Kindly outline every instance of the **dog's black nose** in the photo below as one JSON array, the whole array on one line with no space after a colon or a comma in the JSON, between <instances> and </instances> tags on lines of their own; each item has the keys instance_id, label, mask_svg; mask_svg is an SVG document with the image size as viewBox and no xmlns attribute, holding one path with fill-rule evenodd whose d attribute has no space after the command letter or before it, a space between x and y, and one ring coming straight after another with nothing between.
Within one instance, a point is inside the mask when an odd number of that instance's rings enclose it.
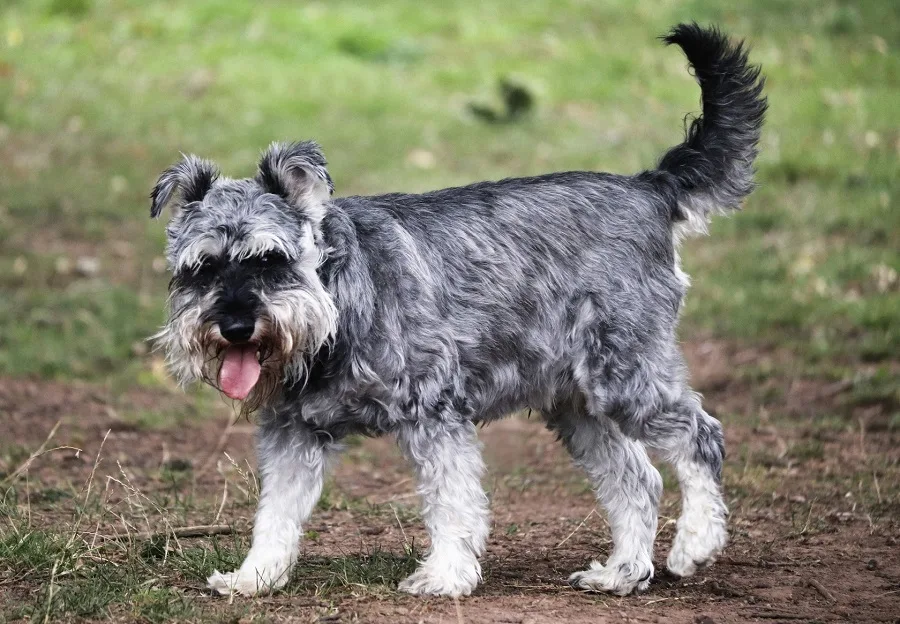
<instances>
[{"instance_id":1,"label":"dog's black nose","mask_svg":"<svg viewBox=\"0 0 900 624\"><path fill-rule=\"evenodd\" d=\"M220 334L227 340L232 343L242 343L246 342L252 337L255 327L255 320L250 317L228 317L219 322Z\"/></svg>"}]
</instances>

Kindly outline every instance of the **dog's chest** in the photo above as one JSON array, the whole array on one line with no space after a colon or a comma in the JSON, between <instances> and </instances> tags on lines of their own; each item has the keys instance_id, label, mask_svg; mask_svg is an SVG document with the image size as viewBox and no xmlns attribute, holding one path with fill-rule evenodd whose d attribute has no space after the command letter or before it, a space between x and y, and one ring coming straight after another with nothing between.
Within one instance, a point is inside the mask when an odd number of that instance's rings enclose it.
<instances>
[{"instance_id":1,"label":"dog's chest","mask_svg":"<svg viewBox=\"0 0 900 624\"><path fill-rule=\"evenodd\" d=\"M326 433L336 439L355 434L371 436L379 436L396 431L402 417L396 410L391 409L383 402L368 396L336 397L327 393L316 393L300 397L287 397L280 411L290 414L292 420L316 431Z\"/></svg>"}]
</instances>

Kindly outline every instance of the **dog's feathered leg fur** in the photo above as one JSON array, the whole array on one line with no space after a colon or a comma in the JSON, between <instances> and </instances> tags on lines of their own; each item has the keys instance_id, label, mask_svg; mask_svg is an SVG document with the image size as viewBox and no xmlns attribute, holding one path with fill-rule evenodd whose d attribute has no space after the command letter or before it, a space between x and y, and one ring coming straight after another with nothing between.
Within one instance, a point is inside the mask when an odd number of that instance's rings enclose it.
<instances>
[{"instance_id":1,"label":"dog's feathered leg fur","mask_svg":"<svg viewBox=\"0 0 900 624\"><path fill-rule=\"evenodd\" d=\"M606 562L593 561L587 570L575 572L569 578L569 583L576 588L624 595L647 589L654 573L653 548L657 526L657 511L662 489L662 478L650 461L642 444L626 437L612 421L605 417L597 418L585 412L582 399L568 404L560 405L546 415L548 427L556 432L578 466L585 470L594 489L599 503L605 509L611 532L613 549Z\"/></svg>"},{"instance_id":2,"label":"dog's feathered leg fur","mask_svg":"<svg viewBox=\"0 0 900 624\"><path fill-rule=\"evenodd\" d=\"M478 560L485 548L489 530L488 500L480 482L484 467L474 425L469 422L434 430L415 424L401 426L398 435L398 441L404 454L414 465L419 482L418 491L423 501L423 513L431 542L429 552L419 568L399 585L400 590L419 595L446 595L455 597L470 594L481 579L481 569Z\"/></svg>"},{"instance_id":3,"label":"dog's feathered leg fur","mask_svg":"<svg viewBox=\"0 0 900 624\"><path fill-rule=\"evenodd\" d=\"M239 569L230 573L220 573L217 569L208 580L209 587L220 594L238 593L249 596L268 593L286 585L298 556L303 531L302 526L307 520L321 495L328 458L336 449L331 440L323 440L307 427L288 424L270 413L261 425L258 434L258 460L262 489L254 524L251 549Z\"/></svg>"}]
</instances>

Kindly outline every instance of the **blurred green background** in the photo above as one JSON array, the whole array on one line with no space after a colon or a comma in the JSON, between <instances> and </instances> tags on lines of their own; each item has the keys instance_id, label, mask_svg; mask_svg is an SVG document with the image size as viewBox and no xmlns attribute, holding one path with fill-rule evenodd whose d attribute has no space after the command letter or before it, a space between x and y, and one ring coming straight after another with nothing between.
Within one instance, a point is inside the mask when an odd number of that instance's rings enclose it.
<instances>
[{"instance_id":1,"label":"blurred green background","mask_svg":"<svg viewBox=\"0 0 900 624\"><path fill-rule=\"evenodd\" d=\"M752 60L764 65L771 107L758 165L760 186L742 213L715 222L711 237L688 241L682 257L694 279L681 332L682 340L718 339L791 354L752 373L775 376L783 371L848 382L857 401L877 401L897 410L900 314L900 3L884 0L637 1L379 1L148 2L133 0L3 0L0 43L0 375L96 381L116 392L134 385L171 385L144 340L162 322L166 280L162 256L164 223L149 221L147 195L159 172L186 151L212 158L231 176L251 175L260 150L273 140L314 138L323 145L339 195L396 191L419 191L480 180L570 169L593 169L628 173L651 167L664 149L680 141L685 113L698 110L699 92L679 51L662 47L655 38L679 20L714 22L753 45ZM490 123L472 107L501 109L500 80L514 81L533 97L533 110L509 123Z\"/></svg>"}]
</instances>

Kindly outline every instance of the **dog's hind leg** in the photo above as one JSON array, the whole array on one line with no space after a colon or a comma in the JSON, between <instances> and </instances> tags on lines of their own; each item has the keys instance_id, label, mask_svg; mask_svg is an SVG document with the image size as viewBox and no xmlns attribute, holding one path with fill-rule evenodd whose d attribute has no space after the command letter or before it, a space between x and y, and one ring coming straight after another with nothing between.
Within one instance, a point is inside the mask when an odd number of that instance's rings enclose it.
<instances>
[{"instance_id":1,"label":"dog's hind leg","mask_svg":"<svg viewBox=\"0 0 900 624\"><path fill-rule=\"evenodd\" d=\"M600 503L606 511L612 535L613 549L605 564L593 561L587 570L576 572L569 577L569 582L576 588L624 595L647 589L654 570L652 560L659 500L662 492L662 481L658 472L650 462L642 444L623 435L616 424L605 416L588 414L580 406L565 406L547 414L548 427L556 432L578 465L586 471Z\"/></svg>"},{"instance_id":2,"label":"dog's hind leg","mask_svg":"<svg viewBox=\"0 0 900 624\"><path fill-rule=\"evenodd\" d=\"M258 457L262 488L254 525L251 549L239 569L230 573L215 572L208 580L208 587L224 595L235 593L246 595L264 594L281 587L288 581L291 570L298 557L302 531L301 525L306 522L321 494L328 455L332 453L334 445L330 440L324 440L305 427L286 426L282 423L263 422L258 433Z\"/></svg>"},{"instance_id":3,"label":"dog's hind leg","mask_svg":"<svg viewBox=\"0 0 900 624\"><path fill-rule=\"evenodd\" d=\"M667 568L674 574L684 577L693 575L698 568L712 563L724 548L727 541L727 508L721 495L721 474L724 455L724 437L720 422L705 412L697 395L688 389L674 406L645 425L645 438L648 445L657 449L675 469L682 493L682 508L673 545L667 560Z\"/></svg>"},{"instance_id":4,"label":"dog's hind leg","mask_svg":"<svg viewBox=\"0 0 900 624\"><path fill-rule=\"evenodd\" d=\"M711 564L723 549L727 541L726 508L721 492L721 475L724 456L724 439L721 423L703 410L699 397L687 387L671 386L681 392L674 401L662 399L650 391L633 393L630 401L619 401L618 408L609 412L625 433L657 452L675 469L682 493L682 511L677 523L677 532L667 562L668 571L683 577L693 575L700 566Z\"/></svg>"},{"instance_id":5,"label":"dog's hind leg","mask_svg":"<svg viewBox=\"0 0 900 624\"><path fill-rule=\"evenodd\" d=\"M403 452L414 465L418 479L418 490L423 502L423 514L431 542L427 556L415 572L399 584L399 589L412 594L457 596L470 595L482 576L478 558L484 551L489 531L488 500L480 482L484 467L479 444L473 423L436 422L404 425L398 433L398 442Z\"/></svg>"}]
</instances>

